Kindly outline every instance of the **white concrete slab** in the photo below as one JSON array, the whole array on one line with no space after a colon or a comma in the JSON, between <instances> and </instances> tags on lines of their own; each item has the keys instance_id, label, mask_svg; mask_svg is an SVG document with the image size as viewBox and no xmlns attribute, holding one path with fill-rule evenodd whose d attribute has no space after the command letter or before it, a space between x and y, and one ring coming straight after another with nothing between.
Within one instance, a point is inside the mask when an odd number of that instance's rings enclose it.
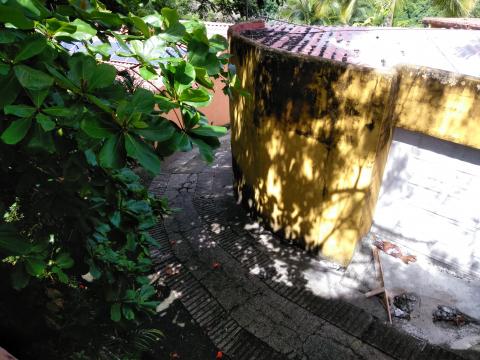
<instances>
[{"instance_id":1,"label":"white concrete slab","mask_svg":"<svg viewBox=\"0 0 480 360\"><path fill-rule=\"evenodd\" d=\"M409 249L413 253L427 256L448 267L457 271L480 277L480 150L474 149L400 129L396 129L384 174L379 200L375 211L373 231Z\"/></svg>"}]
</instances>

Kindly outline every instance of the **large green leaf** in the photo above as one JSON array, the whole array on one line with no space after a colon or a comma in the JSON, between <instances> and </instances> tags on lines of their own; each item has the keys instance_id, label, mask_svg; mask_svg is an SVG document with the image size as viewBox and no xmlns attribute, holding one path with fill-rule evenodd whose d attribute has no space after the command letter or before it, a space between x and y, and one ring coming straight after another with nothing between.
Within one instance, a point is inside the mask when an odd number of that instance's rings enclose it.
<instances>
[{"instance_id":1,"label":"large green leaf","mask_svg":"<svg viewBox=\"0 0 480 360\"><path fill-rule=\"evenodd\" d=\"M193 66L205 67L206 63L206 58L209 54L209 47L208 43L205 43L194 39L189 42L188 47L188 58Z\"/></svg>"},{"instance_id":2,"label":"large green leaf","mask_svg":"<svg viewBox=\"0 0 480 360\"><path fill-rule=\"evenodd\" d=\"M158 28L161 28L163 23L163 18L160 14L156 13L153 14L149 15L148 15L142 18L142 19L145 23Z\"/></svg>"},{"instance_id":3,"label":"large green leaf","mask_svg":"<svg viewBox=\"0 0 480 360\"><path fill-rule=\"evenodd\" d=\"M201 88L195 89L189 88L182 92L180 96L179 100L185 103L195 107L203 107L208 106L212 99L212 95L206 90Z\"/></svg>"},{"instance_id":4,"label":"large green leaf","mask_svg":"<svg viewBox=\"0 0 480 360\"><path fill-rule=\"evenodd\" d=\"M156 73L154 68L149 66L142 66L141 68L140 66L139 72L142 78L143 78L146 80L152 80L158 77L158 74Z\"/></svg>"},{"instance_id":5,"label":"large green leaf","mask_svg":"<svg viewBox=\"0 0 480 360\"><path fill-rule=\"evenodd\" d=\"M208 75L215 75L219 73L221 69L221 64L215 53L210 52L210 48L207 40L207 43L200 41L194 39L189 42L188 47L188 58L191 64L196 67L204 67L207 71Z\"/></svg>"},{"instance_id":6,"label":"large green leaf","mask_svg":"<svg viewBox=\"0 0 480 360\"><path fill-rule=\"evenodd\" d=\"M32 116L35 112L36 110L34 107L26 105L8 105L4 107L4 110L5 114L10 115L14 115L20 117L28 117Z\"/></svg>"},{"instance_id":7,"label":"large green leaf","mask_svg":"<svg viewBox=\"0 0 480 360\"><path fill-rule=\"evenodd\" d=\"M40 113L36 115L36 119L37 123L41 126L43 130L47 132L52 130L56 127L56 123L48 116L41 113Z\"/></svg>"},{"instance_id":8,"label":"large green leaf","mask_svg":"<svg viewBox=\"0 0 480 360\"><path fill-rule=\"evenodd\" d=\"M49 90L48 89L45 89L36 91L30 90L28 90L27 93L34 104L37 108L40 108L46 98L49 94Z\"/></svg>"},{"instance_id":9,"label":"large green leaf","mask_svg":"<svg viewBox=\"0 0 480 360\"><path fill-rule=\"evenodd\" d=\"M34 27L34 22L26 17L22 11L15 7L9 6L0 5L0 23L10 23L16 27L20 29L30 29Z\"/></svg>"},{"instance_id":10,"label":"large green leaf","mask_svg":"<svg viewBox=\"0 0 480 360\"><path fill-rule=\"evenodd\" d=\"M82 54L76 54L70 58L68 62L70 69L68 73L68 77L73 84L78 87L87 92L97 89L108 87L114 82L116 74L116 69L112 65L106 64L97 64L93 57Z\"/></svg>"},{"instance_id":11,"label":"large green leaf","mask_svg":"<svg viewBox=\"0 0 480 360\"><path fill-rule=\"evenodd\" d=\"M68 79L79 88L86 90L87 86L87 82L90 77L94 72L96 68L96 63L95 59L89 56L83 55L85 54L78 53L69 58L68 63L70 69L67 75Z\"/></svg>"},{"instance_id":12,"label":"large green leaf","mask_svg":"<svg viewBox=\"0 0 480 360\"><path fill-rule=\"evenodd\" d=\"M207 30L205 24L199 21L194 20L192 21L183 22L183 23L186 28L188 33L190 34L189 39L192 40L198 41L208 45L209 43L207 35Z\"/></svg>"},{"instance_id":13,"label":"large green leaf","mask_svg":"<svg viewBox=\"0 0 480 360\"><path fill-rule=\"evenodd\" d=\"M123 23L124 22L121 15L115 13L103 11L92 11L89 15L89 19L100 21L98 22L102 23L108 27L120 27Z\"/></svg>"},{"instance_id":14,"label":"large green leaf","mask_svg":"<svg viewBox=\"0 0 480 360\"><path fill-rule=\"evenodd\" d=\"M219 137L224 135L227 133L227 129L225 127L209 125L204 125L200 126L190 130L193 134L200 136L210 136Z\"/></svg>"},{"instance_id":15,"label":"large green leaf","mask_svg":"<svg viewBox=\"0 0 480 360\"><path fill-rule=\"evenodd\" d=\"M152 111L155 104L155 99L154 94L150 91L142 88L138 88L135 92L131 99L128 102L124 101L121 106L117 107L117 114L123 121L127 123L131 121L132 117L136 114L150 114Z\"/></svg>"},{"instance_id":16,"label":"large green leaf","mask_svg":"<svg viewBox=\"0 0 480 360\"><path fill-rule=\"evenodd\" d=\"M87 94L87 97L89 101L97 106L104 111L110 114L111 114L110 104L107 99L102 99L93 95L89 94Z\"/></svg>"},{"instance_id":17,"label":"large green leaf","mask_svg":"<svg viewBox=\"0 0 480 360\"><path fill-rule=\"evenodd\" d=\"M0 97L0 108L2 108L6 105L11 104L17 97L19 93L21 88L13 70L12 69L4 76L0 75L0 89L2 89L2 93Z\"/></svg>"},{"instance_id":18,"label":"large green leaf","mask_svg":"<svg viewBox=\"0 0 480 360\"><path fill-rule=\"evenodd\" d=\"M46 268L46 264L44 260L43 259L35 258L28 258L25 264L26 269L29 274L33 276L38 276L43 275L44 272Z\"/></svg>"},{"instance_id":19,"label":"large green leaf","mask_svg":"<svg viewBox=\"0 0 480 360\"><path fill-rule=\"evenodd\" d=\"M198 146L200 153L204 160L205 160L209 163L213 162L214 156L213 150L211 146L201 139L192 137L191 139L194 144Z\"/></svg>"},{"instance_id":20,"label":"large green leaf","mask_svg":"<svg viewBox=\"0 0 480 360\"><path fill-rule=\"evenodd\" d=\"M201 115L200 113L196 111L192 111L188 109L183 109L182 114L182 120L185 128L189 130L195 127L199 124L202 119Z\"/></svg>"},{"instance_id":21,"label":"large green leaf","mask_svg":"<svg viewBox=\"0 0 480 360\"><path fill-rule=\"evenodd\" d=\"M23 87L35 91L44 89L50 87L53 83L53 78L45 73L28 66L24 65L15 65L14 68L15 74L18 80Z\"/></svg>"},{"instance_id":22,"label":"large green leaf","mask_svg":"<svg viewBox=\"0 0 480 360\"><path fill-rule=\"evenodd\" d=\"M197 83L209 89L213 90L214 88L214 84L212 80L208 74L206 69L197 67L196 69L195 67L196 73L196 79L195 79Z\"/></svg>"},{"instance_id":23,"label":"large green leaf","mask_svg":"<svg viewBox=\"0 0 480 360\"><path fill-rule=\"evenodd\" d=\"M169 98L159 95L155 95L154 98L155 98L155 102L158 106L160 111L166 113L173 109L178 108L180 104L171 101Z\"/></svg>"},{"instance_id":24,"label":"large green leaf","mask_svg":"<svg viewBox=\"0 0 480 360\"><path fill-rule=\"evenodd\" d=\"M55 260L55 262L59 268L63 269L67 269L71 268L74 264L74 261L68 253L64 252L64 253L59 254Z\"/></svg>"},{"instance_id":25,"label":"large green leaf","mask_svg":"<svg viewBox=\"0 0 480 360\"><path fill-rule=\"evenodd\" d=\"M119 128L112 124L101 120L97 117L93 116L86 116L81 122L81 129L91 137L97 139L101 139L110 137L114 135L119 131Z\"/></svg>"},{"instance_id":26,"label":"large green leaf","mask_svg":"<svg viewBox=\"0 0 480 360\"><path fill-rule=\"evenodd\" d=\"M159 38L160 37L166 41L172 43L177 43L181 41L184 36L186 32L185 26L182 24L178 22L177 22L168 26L163 33L159 34Z\"/></svg>"},{"instance_id":27,"label":"large green leaf","mask_svg":"<svg viewBox=\"0 0 480 360\"><path fill-rule=\"evenodd\" d=\"M99 161L101 166L107 168L122 168L125 162L124 144L123 139L123 135L117 133L117 135L109 137L105 142L99 154Z\"/></svg>"},{"instance_id":28,"label":"large green leaf","mask_svg":"<svg viewBox=\"0 0 480 360\"><path fill-rule=\"evenodd\" d=\"M34 56L40 54L44 50L47 45L46 39L43 37L35 37L37 38L30 39L26 42L21 44L21 49L19 53L15 56L14 61L16 63L26 60Z\"/></svg>"},{"instance_id":29,"label":"large green leaf","mask_svg":"<svg viewBox=\"0 0 480 360\"><path fill-rule=\"evenodd\" d=\"M144 36L148 38L151 35L148 26L143 19L137 16L133 15L132 15L128 17L128 19Z\"/></svg>"},{"instance_id":30,"label":"large green leaf","mask_svg":"<svg viewBox=\"0 0 480 360\"><path fill-rule=\"evenodd\" d=\"M151 209L148 203L149 202L130 199L126 201L123 205L125 209L131 213L138 214L136 215L144 214L148 214Z\"/></svg>"},{"instance_id":31,"label":"large green leaf","mask_svg":"<svg viewBox=\"0 0 480 360\"><path fill-rule=\"evenodd\" d=\"M167 27L174 25L174 24L179 22L180 17L176 10L166 7L164 7L161 11L162 16L165 27L169 28Z\"/></svg>"},{"instance_id":32,"label":"large green leaf","mask_svg":"<svg viewBox=\"0 0 480 360\"><path fill-rule=\"evenodd\" d=\"M121 216L121 212L119 211L115 211L109 218L110 221L112 225L113 225L117 228L121 227L120 226L122 217Z\"/></svg>"},{"instance_id":33,"label":"large green leaf","mask_svg":"<svg viewBox=\"0 0 480 360\"><path fill-rule=\"evenodd\" d=\"M42 4L43 0L3 0L2 2L6 3L9 5L13 6L18 9L22 10L22 12L30 18L37 20L40 20L51 15L47 8Z\"/></svg>"},{"instance_id":34,"label":"large green leaf","mask_svg":"<svg viewBox=\"0 0 480 360\"><path fill-rule=\"evenodd\" d=\"M159 35L150 37L147 41L133 40L130 42L131 50L136 56L145 62L149 63L154 60L158 60L164 57L164 53L166 45L166 43Z\"/></svg>"},{"instance_id":35,"label":"large green leaf","mask_svg":"<svg viewBox=\"0 0 480 360\"><path fill-rule=\"evenodd\" d=\"M128 155L136 160L144 167L149 171L154 174L158 174L160 171L160 167L161 163L158 157L149 145L129 134L126 134L125 139L125 147Z\"/></svg>"},{"instance_id":36,"label":"large green leaf","mask_svg":"<svg viewBox=\"0 0 480 360\"><path fill-rule=\"evenodd\" d=\"M222 52L228 49L228 43L226 39L222 36L218 34L214 34L209 40L210 44L210 52L215 52L213 53Z\"/></svg>"},{"instance_id":37,"label":"large green leaf","mask_svg":"<svg viewBox=\"0 0 480 360\"><path fill-rule=\"evenodd\" d=\"M73 39L79 41L86 41L92 39L96 35L97 31L91 26L87 23L82 20L77 18L69 24L75 26L75 31L70 33L70 29L65 28L60 31L56 32L55 36L63 39L67 38Z\"/></svg>"},{"instance_id":38,"label":"large green leaf","mask_svg":"<svg viewBox=\"0 0 480 360\"><path fill-rule=\"evenodd\" d=\"M180 94L186 89L190 87L193 83L195 79L196 75L195 68L190 64L184 61L183 61L175 66L170 67L174 72L174 88L177 93Z\"/></svg>"},{"instance_id":39,"label":"large green leaf","mask_svg":"<svg viewBox=\"0 0 480 360\"><path fill-rule=\"evenodd\" d=\"M48 115L59 117L68 117L73 116L77 113L76 109L59 106L51 106L53 107L49 107L42 109L42 112Z\"/></svg>"},{"instance_id":40,"label":"large green leaf","mask_svg":"<svg viewBox=\"0 0 480 360\"><path fill-rule=\"evenodd\" d=\"M68 35L67 40L71 39L69 38L70 34L72 34L77 30L76 26L71 24L70 22L62 21L56 18L51 18L46 20L45 25L48 32L51 36L55 36L58 40L62 40L56 37L59 37L57 36Z\"/></svg>"},{"instance_id":41,"label":"large green leaf","mask_svg":"<svg viewBox=\"0 0 480 360\"><path fill-rule=\"evenodd\" d=\"M126 320L131 320L135 319L135 314L131 308L125 305L122 308L122 313Z\"/></svg>"},{"instance_id":42,"label":"large green leaf","mask_svg":"<svg viewBox=\"0 0 480 360\"><path fill-rule=\"evenodd\" d=\"M65 284L68 284L69 280L67 275L64 273L62 269L57 266L53 266L52 268L52 272L56 274L59 281Z\"/></svg>"},{"instance_id":43,"label":"large green leaf","mask_svg":"<svg viewBox=\"0 0 480 360\"><path fill-rule=\"evenodd\" d=\"M148 140L162 142L167 140L172 137L175 132L175 128L173 124L168 120L159 118L151 121L148 127L144 129L134 129L135 133Z\"/></svg>"},{"instance_id":44,"label":"large green leaf","mask_svg":"<svg viewBox=\"0 0 480 360\"><path fill-rule=\"evenodd\" d=\"M192 150L192 144L190 140L190 137L184 132L180 132L176 131L170 139L164 143L162 143L162 147L164 146L172 151L182 151L184 152Z\"/></svg>"},{"instance_id":45,"label":"large green leaf","mask_svg":"<svg viewBox=\"0 0 480 360\"><path fill-rule=\"evenodd\" d=\"M116 70L114 66L107 64L98 64L93 73L88 77L88 90L91 91L91 90L104 88L110 86L114 82L116 75Z\"/></svg>"},{"instance_id":46,"label":"large green leaf","mask_svg":"<svg viewBox=\"0 0 480 360\"><path fill-rule=\"evenodd\" d=\"M46 67L50 74L54 76L58 84L64 88L72 90L78 90L78 85L74 84L71 80L62 74L59 70L48 64L46 64Z\"/></svg>"},{"instance_id":47,"label":"large green leaf","mask_svg":"<svg viewBox=\"0 0 480 360\"><path fill-rule=\"evenodd\" d=\"M110 314L111 320L117 322L121 320L121 305L118 303L116 303L112 305L110 309Z\"/></svg>"},{"instance_id":48,"label":"large green leaf","mask_svg":"<svg viewBox=\"0 0 480 360\"><path fill-rule=\"evenodd\" d=\"M1 140L7 144L11 145L16 144L22 140L26 135L32 123L32 118L24 118L12 122L9 127L5 130L1 136Z\"/></svg>"},{"instance_id":49,"label":"large green leaf","mask_svg":"<svg viewBox=\"0 0 480 360\"><path fill-rule=\"evenodd\" d=\"M103 43L96 45L92 45L87 43L86 45L89 50L90 51L96 54L100 54L103 58L107 58L108 59L112 53L112 49L111 45L107 43Z\"/></svg>"},{"instance_id":50,"label":"large green leaf","mask_svg":"<svg viewBox=\"0 0 480 360\"><path fill-rule=\"evenodd\" d=\"M17 229L11 224L4 224L0 224L0 253L10 256L11 255L19 256L20 255L24 255L28 253L30 248L30 244L22 238Z\"/></svg>"}]
</instances>

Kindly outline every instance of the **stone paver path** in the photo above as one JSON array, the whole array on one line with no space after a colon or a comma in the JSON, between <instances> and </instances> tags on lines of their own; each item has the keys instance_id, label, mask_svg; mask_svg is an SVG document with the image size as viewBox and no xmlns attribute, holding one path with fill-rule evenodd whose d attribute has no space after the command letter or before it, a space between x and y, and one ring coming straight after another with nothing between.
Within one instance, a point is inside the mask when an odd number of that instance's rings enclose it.
<instances>
[{"instance_id":1,"label":"stone paver path","mask_svg":"<svg viewBox=\"0 0 480 360\"><path fill-rule=\"evenodd\" d=\"M234 199L229 137L223 137L213 165L207 165L196 152L177 154L166 162L162 174L153 180L150 190L157 195L168 197L171 207L180 209L160 222L151 233L161 245L152 252L157 266L171 290L226 358L237 359L400 359L456 359L457 355L404 334L362 309L341 299L319 296L309 288L301 270L309 255L284 243L250 219Z\"/></svg>"}]
</instances>

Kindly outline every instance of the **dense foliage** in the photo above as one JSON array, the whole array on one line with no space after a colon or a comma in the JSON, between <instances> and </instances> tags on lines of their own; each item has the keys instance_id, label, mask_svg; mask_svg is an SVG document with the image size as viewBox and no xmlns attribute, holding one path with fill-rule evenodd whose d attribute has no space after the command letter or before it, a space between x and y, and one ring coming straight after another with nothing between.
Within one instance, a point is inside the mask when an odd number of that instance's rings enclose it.
<instances>
[{"instance_id":1,"label":"dense foliage","mask_svg":"<svg viewBox=\"0 0 480 360\"><path fill-rule=\"evenodd\" d=\"M286 0L278 15L272 17L278 17L299 23L328 25L335 24L367 25L382 26L422 26L421 22L424 17L445 16L468 16L472 14L478 1L474 0L361 0Z\"/></svg>"},{"instance_id":2,"label":"dense foliage","mask_svg":"<svg viewBox=\"0 0 480 360\"><path fill-rule=\"evenodd\" d=\"M187 16L195 16L206 20L229 21L266 16L270 18L290 21L298 23L330 25L335 24L388 26L422 26L421 22L424 17L437 16L480 16L480 5L478 0L192 0L152 0L147 2L137 0L131 2L142 3L143 8L157 4L161 4L175 7L183 14Z\"/></svg>"},{"instance_id":3,"label":"dense foliage","mask_svg":"<svg viewBox=\"0 0 480 360\"><path fill-rule=\"evenodd\" d=\"M149 275L153 272L148 248L157 245L148 231L168 209L167 203L150 195L131 168L141 166L153 174L160 172L162 158L176 151L187 151L196 145L206 161L211 161L219 136L225 133L225 128L210 125L198 108L206 105L212 100L213 78L223 79L227 92L238 85L235 75L225 71L227 42L220 36L207 37L204 25L196 21L181 21L176 11L168 8L140 17L132 13L134 2L85 0L45 1L3 0L0 6L0 172L0 284L3 292L0 299L1 337L4 342L22 341L20 358L135 359L159 333L148 329L148 317L154 313L159 301ZM147 81L160 79L164 86L155 91L132 87L127 75L107 62L115 51L117 56L134 58L138 64L136 72ZM163 115L174 109L179 116L177 123L167 120Z\"/></svg>"},{"instance_id":4,"label":"dense foliage","mask_svg":"<svg viewBox=\"0 0 480 360\"><path fill-rule=\"evenodd\" d=\"M271 8L272 4L280 4L282 0L120 0L108 0L103 3L111 4L110 8L114 8L116 12L127 10L139 14L147 15L153 11L160 11L163 7L175 8L182 17L195 18L212 21L228 21L230 22L257 16L264 11Z\"/></svg>"}]
</instances>

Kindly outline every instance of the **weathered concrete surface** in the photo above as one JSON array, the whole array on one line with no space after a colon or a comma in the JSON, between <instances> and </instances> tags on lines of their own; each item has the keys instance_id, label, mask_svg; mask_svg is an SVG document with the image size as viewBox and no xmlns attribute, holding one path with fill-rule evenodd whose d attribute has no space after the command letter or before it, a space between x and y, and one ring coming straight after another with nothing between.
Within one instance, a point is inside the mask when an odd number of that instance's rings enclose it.
<instances>
[{"instance_id":1,"label":"weathered concrete surface","mask_svg":"<svg viewBox=\"0 0 480 360\"><path fill-rule=\"evenodd\" d=\"M400 245L408 247L412 253L429 257L439 264L459 273L480 278L480 202L480 150L397 128L388 158L379 199L374 216L374 231Z\"/></svg>"},{"instance_id":2,"label":"weathered concrete surface","mask_svg":"<svg viewBox=\"0 0 480 360\"><path fill-rule=\"evenodd\" d=\"M394 127L401 127L465 145L480 148L480 132L476 131L480 117L480 80L467 75L480 75L476 53L469 53L471 42L480 41L480 32L453 33L437 30L364 29L307 27L278 23L265 25L255 22L233 26L230 30L232 61L237 67L244 86L251 96L237 98L231 102L232 146L237 193L244 204L259 213L274 231L280 231L285 238L294 240L344 265L349 263L357 243L370 229ZM464 75L455 74L460 68Z\"/></svg>"},{"instance_id":3,"label":"weathered concrete surface","mask_svg":"<svg viewBox=\"0 0 480 360\"><path fill-rule=\"evenodd\" d=\"M398 92L394 94L395 98L395 108L394 115L392 120L397 127L426 134L437 138L480 149L480 132L478 131L480 118L480 77L471 77L424 68L417 69L405 67L398 68L399 84ZM480 31L471 31L479 34L478 41L480 45Z\"/></svg>"},{"instance_id":4,"label":"weathered concrete surface","mask_svg":"<svg viewBox=\"0 0 480 360\"><path fill-rule=\"evenodd\" d=\"M182 208L167 218L154 230L153 235L161 245L154 253L154 258L164 280L211 338L216 346L232 359L384 359L431 358L456 359L457 355L400 333L384 323L385 313L373 298L368 304L358 289L343 289L340 282L347 274L333 263L310 256L299 249L286 245L256 222L250 219L241 206L236 203L233 190L233 177L228 137L225 137L211 167L206 166L196 152L181 154L171 159L164 167L164 173L154 180L150 190L169 199L172 207ZM362 309L351 304L362 304Z\"/></svg>"}]
</instances>

